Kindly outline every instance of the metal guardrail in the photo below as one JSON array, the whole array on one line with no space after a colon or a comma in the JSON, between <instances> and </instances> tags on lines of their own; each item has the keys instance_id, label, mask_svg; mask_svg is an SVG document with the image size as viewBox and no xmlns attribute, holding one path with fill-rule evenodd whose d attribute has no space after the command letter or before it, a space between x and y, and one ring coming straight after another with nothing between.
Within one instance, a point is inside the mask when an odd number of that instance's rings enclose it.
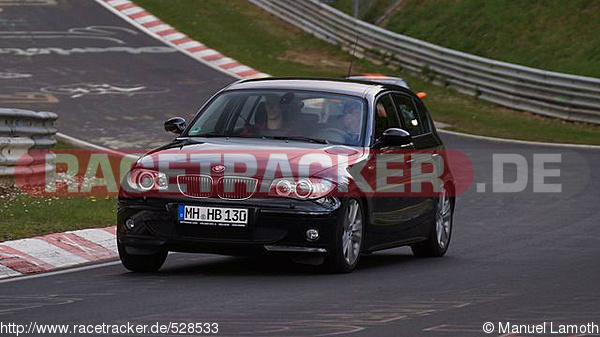
<instances>
[{"instance_id":1,"label":"metal guardrail","mask_svg":"<svg viewBox=\"0 0 600 337\"><path fill-rule=\"evenodd\" d=\"M15 166L19 163L19 169L26 170L33 174L45 172L52 170L53 166L48 164L46 160L29 157L23 157L30 149L47 149L53 146L56 142L52 136L58 131L54 126L54 122L58 117L55 113L47 112L36 112L25 110L0 108L0 178L9 177L13 176L15 172Z\"/></svg>"},{"instance_id":2,"label":"metal guardrail","mask_svg":"<svg viewBox=\"0 0 600 337\"><path fill-rule=\"evenodd\" d=\"M454 88L460 92L478 97L481 99L511 108L566 120L600 124L600 79L541 70L485 58L442 47L389 31L354 18L327 5L314 0L249 0L250 2L292 24L324 40L340 45L344 48L351 51L358 35L357 56L375 59L428 75L437 83Z\"/></svg>"}]
</instances>

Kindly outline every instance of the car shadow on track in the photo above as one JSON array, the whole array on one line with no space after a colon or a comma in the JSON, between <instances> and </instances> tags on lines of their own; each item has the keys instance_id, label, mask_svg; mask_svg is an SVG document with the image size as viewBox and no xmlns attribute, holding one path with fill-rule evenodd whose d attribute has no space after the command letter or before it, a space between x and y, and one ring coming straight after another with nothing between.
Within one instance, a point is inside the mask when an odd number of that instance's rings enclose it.
<instances>
[{"instance_id":1,"label":"car shadow on track","mask_svg":"<svg viewBox=\"0 0 600 337\"><path fill-rule=\"evenodd\" d=\"M213 276L278 276L325 275L329 274L323 266L319 265L294 262L291 258L284 256L270 255L246 257L236 257L178 253L170 255L162 269L157 273L150 275L179 276L208 275ZM392 250L362 256L359 264L354 273L359 273L392 268L406 268L412 265L424 266L434 261L441 262L447 259L425 259L417 258L407 252L399 250ZM136 277L143 274L126 273L127 276Z\"/></svg>"}]
</instances>

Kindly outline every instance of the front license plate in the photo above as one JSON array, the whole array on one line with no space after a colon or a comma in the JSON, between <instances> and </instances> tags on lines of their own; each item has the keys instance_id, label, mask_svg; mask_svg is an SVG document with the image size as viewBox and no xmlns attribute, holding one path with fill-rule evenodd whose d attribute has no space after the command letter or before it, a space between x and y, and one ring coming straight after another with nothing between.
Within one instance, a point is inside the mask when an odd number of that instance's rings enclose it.
<instances>
[{"instance_id":1,"label":"front license plate","mask_svg":"<svg viewBox=\"0 0 600 337\"><path fill-rule=\"evenodd\" d=\"M248 223L248 209L209 207L178 205L178 217L179 223L198 225L208 225L224 227L245 227Z\"/></svg>"}]
</instances>

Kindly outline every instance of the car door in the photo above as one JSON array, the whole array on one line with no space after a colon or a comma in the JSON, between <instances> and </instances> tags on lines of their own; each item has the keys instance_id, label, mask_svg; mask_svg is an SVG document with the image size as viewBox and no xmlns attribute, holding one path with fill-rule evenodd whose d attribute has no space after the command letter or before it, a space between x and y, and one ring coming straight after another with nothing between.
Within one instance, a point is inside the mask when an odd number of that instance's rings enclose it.
<instances>
[{"instance_id":1,"label":"car door","mask_svg":"<svg viewBox=\"0 0 600 337\"><path fill-rule=\"evenodd\" d=\"M376 163L368 167L378 171L387 168L396 170L387 175L377 176L375 195L370 200L371 216L371 229L372 235L370 240L375 249L398 243L407 238L405 230L411 227L414 223L416 215L417 200L403 195L403 191L407 190L406 184L410 184L410 178L407 170L405 153L413 145L405 146L382 145L374 148L377 158ZM377 97L374 107L374 128L373 132L375 140L380 139L384 131L390 128L402 128L403 126L400 119L391 94L386 93ZM398 174L403 176L390 178L387 176Z\"/></svg>"},{"instance_id":2,"label":"car door","mask_svg":"<svg viewBox=\"0 0 600 337\"><path fill-rule=\"evenodd\" d=\"M395 92L392 95L394 103L404 129L410 133L413 141L415 151L411 156L411 192L422 193L427 188L439 182L435 180L438 170L433 169L431 171L426 167L429 165L434 168L442 168L443 164L440 155L430 150L436 150L439 145L438 139L433 135L432 131L431 122L428 118L426 111L419 111L418 107L417 100L407 93ZM415 218L411 225L419 225L425 223L429 223L434 207L434 199L432 195L410 196L413 200Z\"/></svg>"}]
</instances>

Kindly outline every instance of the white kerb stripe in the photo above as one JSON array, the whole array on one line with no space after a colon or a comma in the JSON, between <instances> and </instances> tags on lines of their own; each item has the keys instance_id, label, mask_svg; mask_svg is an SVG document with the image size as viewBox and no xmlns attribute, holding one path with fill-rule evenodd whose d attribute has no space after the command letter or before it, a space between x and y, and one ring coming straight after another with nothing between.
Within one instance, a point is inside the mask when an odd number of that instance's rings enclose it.
<instances>
[{"instance_id":1,"label":"white kerb stripe","mask_svg":"<svg viewBox=\"0 0 600 337\"><path fill-rule=\"evenodd\" d=\"M218 54L218 52L212 49L209 49L205 50L193 53L194 56L203 57L212 55L217 54Z\"/></svg>"},{"instance_id":2,"label":"white kerb stripe","mask_svg":"<svg viewBox=\"0 0 600 337\"><path fill-rule=\"evenodd\" d=\"M178 46L184 49L188 49L199 46L201 46L203 45L196 41L191 41L181 44L178 45Z\"/></svg>"},{"instance_id":3,"label":"white kerb stripe","mask_svg":"<svg viewBox=\"0 0 600 337\"><path fill-rule=\"evenodd\" d=\"M179 33L174 33L164 36L163 38L169 41L170 41L187 37L185 34Z\"/></svg>"},{"instance_id":4,"label":"white kerb stripe","mask_svg":"<svg viewBox=\"0 0 600 337\"><path fill-rule=\"evenodd\" d=\"M25 239L14 241L4 242L3 245L4 245L25 253L46 263L55 267L64 267L89 262L89 261L85 259L44 241L37 239Z\"/></svg>"},{"instance_id":5,"label":"white kerb stripe","mask_svg":"<svg viewBox=\"0 0 600 337\"><path fill-rule=\"evenodd\" d=\"M102 229L84 229L86 230L81 230L70 232L87 240L95 243L113 252L117 253L116 239L114 235Z\"/></svg>"},{"instance_id":6,"label":"white kerb stripe","mask_svg":"<svg viewBox=\"0 0 600 337\"><path fill-rule=\"evenodd\" d=\"M163 24L149 28L149 30L156 33L162 31L170 29L172 29L173 28L169 25L165 24Z\"/></svg>"},{"instance_id":7,"label":"white kerb stripe","mask_svg":"<svg viewBox=\"0 0 600 337\"><path fill-rule=\"evenodd\" d=\"M219 59L212 62L213 64L218 65L219 65L232 62L238 62L230 58L226 57L223 58Z\"/></svg>"},{"instance_id":8,"label":"white kerb stripe","mask_svg":"<svg viewBox=\"0 0 600 337\"><path fill-rule=\"evenodd\" d=\"M249 67L244 65L242 65L230 69L228 70L234 73L242 72L244 71L251 70L253 69Z\"/></svg>"},{"instance_id":9,"label":"white kerb stripe","mask_svg":"<svg viewBox=\"0 0 600 337\"><path fill-rule=\"evenodd\" d=\"M137 23L143 24L149 22L157 21L158 19L158 18L152 15L148 15L135 19Z\"/></svg>"},{"instance_id":10,"label":"white kerb stripe","mask_svg":"<svg viewBox=\"0 0 600 337\"><path fill-rule=\"evenodd\" d=\"M22 274L3 265L0 265L0 279L3 278L15 276L22 275Z\"/></svg>"},{"instance_id":11,"label":"white kerb stripe","mask_svg":"<svg viewBox=\"0 0 600 337\"><path fill-rule=\"evenodd\" d=\"M140 7L133 7L122 11L122 13L126 15L130 15L144 11L144 9Z\"/></svg>"},{"instance_id":12,"label":"white kerb stripe","mask_svg":"<svg viewBox=\"0 0 600 337\"><path fill-rule=\"evenodd\" d=\"M132 2L128 0L111 0L113 1L108 1L108 4L113 7L114 7L125 4Z\"/></svg>"}]
</instances>

